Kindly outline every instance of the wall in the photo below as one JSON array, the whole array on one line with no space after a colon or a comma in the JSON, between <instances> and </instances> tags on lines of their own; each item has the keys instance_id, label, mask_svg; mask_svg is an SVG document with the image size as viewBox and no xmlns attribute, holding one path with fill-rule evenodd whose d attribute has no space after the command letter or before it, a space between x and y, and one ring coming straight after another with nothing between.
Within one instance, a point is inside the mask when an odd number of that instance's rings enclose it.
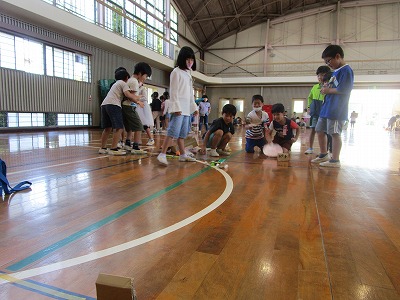
<instances>
[{"instance_id":1,"label":"wall","mask_svg":"<svg viewBox=\"0 0 400 300\"><path fill-rule=\"evenodd\" d=\"M21 112L46 112L69 113L88 113L93 115L93 125L98 126L100 122L100 99L98 83L100 79L114 79L114 70L120 66L126 67L130 73L133 73L134 65L137 61L129 57L96 47L88 43L77 40L28 22L20 20L14 17L2 15L0 29L5 28L10 32L17 32L26 36L55 45L59 45L63 48L83 51L91 54L92 83L87 83L61 78L31 74L22 71L0 68L0 111ZM152 67L152 78L145 83L165 88L169 87L169 72Z\"/></svg>"},{"instance_id":2,"label":"wall","mask_svg":"<svg viewBox=\"0 0 400 300\"><path fill-rule=\"evenodd\" d=\"M252 110L251 99L254 94L261 94L264 99L264 104L282 103L290 114L292 112L293 98L307 98L312 86L296 87L273 86L257 87L207 87L207 96L209 97L212 109L210 116L210 121L217 118L222 114L218 110L219 98L226 98L232 100L235 98L241 98L245 99L244 110L244 114L247 115Z\"/></svg>"}]
</instances>

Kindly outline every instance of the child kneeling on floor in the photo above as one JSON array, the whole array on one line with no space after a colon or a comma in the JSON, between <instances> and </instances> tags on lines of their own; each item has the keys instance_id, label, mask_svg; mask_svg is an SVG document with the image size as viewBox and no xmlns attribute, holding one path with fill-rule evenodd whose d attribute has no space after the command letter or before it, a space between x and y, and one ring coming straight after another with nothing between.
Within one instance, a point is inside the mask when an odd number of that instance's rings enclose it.
<instances>
[{"instance_id":1,"label":"child kneeling on floor","mask_svg":"<svg viewBox=\"0 0 400 300\"><path fill-rule=\"evenodd\" d=\"M277 103L272 106L273 121L270 123L269 130L266 136L267 142L269 143L273 142L281 146L284 153L288 153L291 149L292 144L297 141L300 132L299 127L294 121L284 116L285 109L282 103ZM275 132L274 138L272 136L273 132Z\"/></svg>"},{"instance_id":2,"label":"child kneeling on floor","mask_svg":"<svg viewBox=\"0 0 400 300\"><path fill-rule=\"evenodd\" d=\"M211 148L210 152L210 156L217 157L221 155L229 155L225 148L235 132L233 123L236 113L236 107L231 104L226 104L222 110L222 117L215 119L209 129L206 133L204 137L202 148L199 153L206 154L206 147Z\"/></svg>"}]
</instances>

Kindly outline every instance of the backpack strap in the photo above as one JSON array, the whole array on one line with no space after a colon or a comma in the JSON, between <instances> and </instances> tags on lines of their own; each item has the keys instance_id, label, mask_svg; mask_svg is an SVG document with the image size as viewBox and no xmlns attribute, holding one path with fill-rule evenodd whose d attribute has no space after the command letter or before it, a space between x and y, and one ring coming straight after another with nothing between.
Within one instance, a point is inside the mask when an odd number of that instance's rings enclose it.
<instances>
[{"instance_id":1,"label":"backpack strap","mask_svg":"<svg viewBox=\"0 0 400 300\"><path fill-rule=\"evenodd\" d=\"M14 187L11 187L6 177L6 165L4 161L0 159L0 195L2 195L3 190L6 195L10 194L14 192L21 191L27 189L31 186L32 183L28 181L23 181L19 183Z\"/></svg>"}]
</instances>

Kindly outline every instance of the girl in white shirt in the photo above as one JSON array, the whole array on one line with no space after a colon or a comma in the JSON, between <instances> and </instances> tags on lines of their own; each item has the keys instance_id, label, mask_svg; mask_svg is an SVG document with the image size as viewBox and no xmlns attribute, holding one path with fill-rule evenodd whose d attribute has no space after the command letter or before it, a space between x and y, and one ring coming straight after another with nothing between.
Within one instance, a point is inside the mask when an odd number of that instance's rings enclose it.
<instances>
[{"instance_id":1,"label":"girl in white shirt","mask_svg":"<svg viewBox=\"0 0 400 300\"><path fill-rule=\"evenodd\" d=\"M192 70L196 70L196 64L194 52L190 47L185 46L179 51L177 62L177 67L172 72L170 76L170 87L169 91L170 95L169 112L171 113L171 117L168 128L167 135L163 143L161 152L157 158L160 163L164 165L168 165L166 154L167 149L173 138L176 138L180 153L179 161L184 162L190 162L195 161L195 159L186 155L185 153L184 140L187 136L190 130L190 114L194 114L197 115L197 106L194 100L194 93L191 72Z\"/></svg>"}]
</instances>

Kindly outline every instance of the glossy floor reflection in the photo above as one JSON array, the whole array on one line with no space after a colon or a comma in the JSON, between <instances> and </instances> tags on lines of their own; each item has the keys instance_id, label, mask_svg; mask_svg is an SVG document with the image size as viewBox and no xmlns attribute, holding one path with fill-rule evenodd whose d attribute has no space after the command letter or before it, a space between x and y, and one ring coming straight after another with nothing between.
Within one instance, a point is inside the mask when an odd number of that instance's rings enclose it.
<instances>
[{"instance_id":1,"label":"glossy floor reflection","mask_svg":"<svg viewBox=\"0 0 400 300\"><path fill-rule=\"evenodd\" d=\"M164 134L157 134L155 147L144 146L150 154L118 157L97 154L100 143L100 130L78 130L0 134L0 157L7 162L9 180L13 184L23 180L33 181L32 189L3 197L0 206L0 299L73 299L94 299L96 295L95 282L99 272L134 278L134 286L140 299L400 299L400 183L400 133L357 124L355 128L343 132L342 169L323 168L309 164L314 155L307 155L309 129L301 133L299 141L293 145L290 162L284 163L264 157L260 153L248 154L244 152L244 129L238 127L231 144L232 155L226 158L227 169L217 170L204 165L212 159L198 154L199 163L182 163L172 157L167 168L159 166L155 157L164 138ZM199 218L194 216L223 198L218 206ZM182 220L189 220L184 225L178 226ZM143 145L148 140L143 135Z\"/></svg>"}]
</instances>

